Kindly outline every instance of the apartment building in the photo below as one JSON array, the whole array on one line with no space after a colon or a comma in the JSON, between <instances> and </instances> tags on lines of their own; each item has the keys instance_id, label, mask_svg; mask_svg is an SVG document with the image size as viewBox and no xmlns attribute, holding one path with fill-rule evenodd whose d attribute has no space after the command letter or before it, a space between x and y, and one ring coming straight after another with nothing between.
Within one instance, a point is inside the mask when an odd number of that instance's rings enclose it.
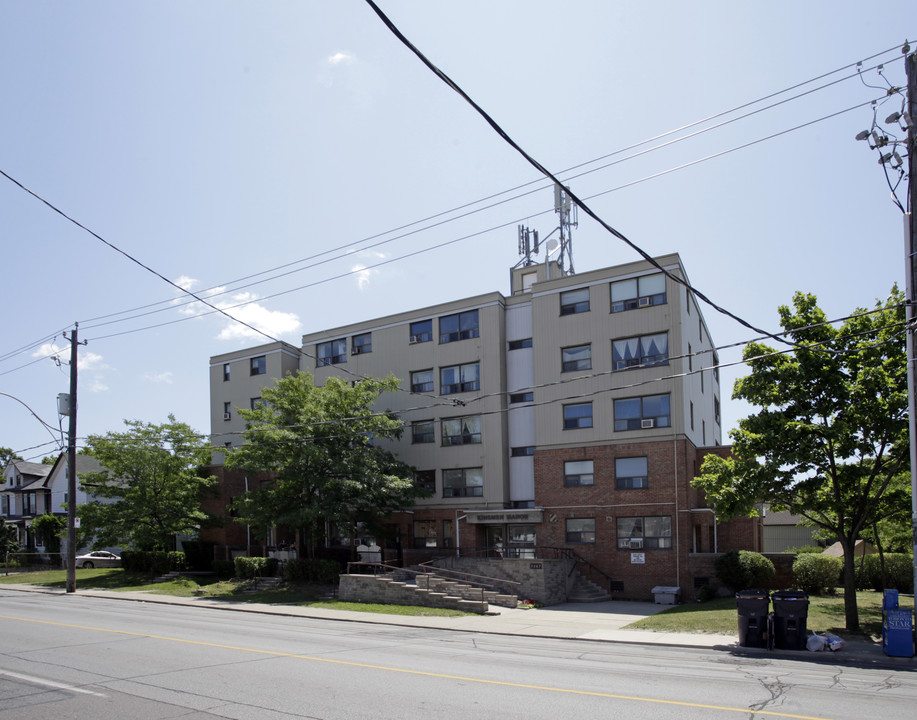
<instances>
[{"instance_id":1,"label":"apartment building","mask_svg":"<svg viewBox=\"0 0 917 720\"><path fill-rule=\"evenodd\" d=\"M384 395L378 405L401 413L406 431L389 449L416 469L416 480L432 493L409 512L391 517L391 531L406 551L421 555L486 553L507 558L535 558L571 552L608 577L622 597L647 597L654 585L679 586L686 591L712 576L711 554L733 546L759 550L756 529L737 523L720 526L690 482L706 452L721 452L720 391L716 352L699 306L686 288L645 260L574 275L564 275L549 263L513 268L510 295L495 292L304 335L300 349L280 342L211 358L211 418L215 445L239 443L244 425L233 409L258 403L262 386L293 370L309 371L319 384L329 377L398 376L403 391ZM687 278L678 254L655 259L673 277ZM229 497L244 490L242 479L220 471Z\"/></svg>"}]
</instances>

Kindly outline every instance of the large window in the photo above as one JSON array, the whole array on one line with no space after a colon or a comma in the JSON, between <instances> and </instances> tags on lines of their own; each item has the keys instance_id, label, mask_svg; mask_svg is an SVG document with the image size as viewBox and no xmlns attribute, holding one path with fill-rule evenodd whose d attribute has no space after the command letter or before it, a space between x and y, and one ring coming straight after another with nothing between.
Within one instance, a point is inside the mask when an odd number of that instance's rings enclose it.
<instances>
[{"instance_id":1,"label":"large window","mask_svg":"<svg viewBox=\"0 0 917 720\"><path fill-rule=\"evenodd\" d=\"M571 544L595 544L596 540L595 531L595 518L568 518L566 521L565 533L566 531L566 543Z\"/></svg>"},{"instance_id":2,"label":"large window","mask_svg":"<svg viewBox=\"0 0 917 720\"><path fill-rule=\"evenodd\" d=\"M593 426L592 407L592 402L582 403L567 405L563 406L564 426L564 430L586 428L590 428Z\"/></svg>"},{"instance_id":3,"label":"large window","mask_svg":"<svg viewBox=\"0 0 917 720\"><path fill-rule=\"evenodd\" d=\"M413 545L414 549L433 548L437 547L436 526L436 521L432 520L418 520L413 522L413 530L414 540Z\"/></svg>"},{"instance_id":4,"label":"large window","mask_svg":"<svg viewBox=\"0 0 917 720\"><path fill-rule=\"evenodd\" d=\"M223 366L223 381L225 382L230 380L230 364L226 362Z\"/></svg>"},{"instance_id":5,"label":"large window","mask_svg":"<svg viewBox=\"0 0 917 720\"><path fill-rule=\"evenodd\" d=\"M527 338L519 340L509 341L508 345L508 349L511 351L524 349L533 347L533 343L532 338Z\"/></svg>"},{"instance_id":6,"label":"large window","mask_svg":"<svg viewBox=\"0 0 917 720\"><path fill-rule=\"evenodd\" d=\"M562 348L562 372L582 371L591 369L591 344Z\"/></svg>"},{"instance_id":7,"label":"large window","mask_svg":"<svg viewBox=\"0 0 917 720\"><path fill-rule=\"evenodd\" d=\"M231 420L232 414L232 407L231 402L223 402L223 416L224 420Z\"/></svg>"},{"instance_id":8,"label":"large window","mask_svg":"<svg viewBox=\"0 0 917 720\"><path fill-rule=\"evenodd\" d=\"M590 305L589 288L582 288L575 290L568 291L560 294L560 315L566 315L582 313L590 311Z\"/></svg>"},{"instance_id":9,"label":"large window","mask_svg":"<svg viewBox=\"0 0 917 720\"><path fill-rule=\"evenodd\" d=\"M566 461L564 464L564 485L567 487L586 486L590 486L594 484L594 464L593 460L586 460L582 461Z\"/></svg>"},{"instance_id":10,"label":"large window","mask_svg":"<svg viewBox=\"0 0 917 720\"><path fill-rule=\"evenodd\" d=\"M475 338L479 337L479 331L478 310L472 310L439 318L440 344Z\"/></svg>"},{"instance_id":11,"label":"large window","mask_svg":"<svg viewBox=\"0 0 917 720\"><path fill-rule=\"evenodd\" d=\"M346 339L339 339L317 344L317 366L320 367L329 365L346 363Z\"/></svg>"},{"instance_id":12,"label":"large window","mask_svg":"<svg viewBox=\"0 0 917 720\"><path fill-rule=\"evenodd\" d=\"M647 517L618 517L617 522L617 548L623 550L670 549L672 545L671 516L649 516Z\"/></svg>"},{"instance_id":13,"label":"large window","mask_svg":"<svg viewBox=\"0 0 917 720\"><path fill-rule=\"evenodd\" d=\"M524 403L529 402L533 402L534 398L534 392L523 392L521 393L513 393L509 395L509 403L512 404Z\"/></svg>"},{"instance_id":14,"label":"large window","mask_svg":"<svg viewBox=\"0 0 917 720\"><path fill-rule=\"evenodd\" d=\"M611 283L611 313L658 305L666 304L666 293L665 276L660 273L618 281Z\"/></svg>"},{"instance_id":15,"label":"large window","mask_svg":"<svg viewBox=\"0 0 917 720\"><path fill-rule=\"evenodd\" d=\"M618 340L612 342L613 358L613 369L618 370L659 365L664 365L668 363L668 353L667 332Z\"/></svg>"},{"instance_id":16,"label":"large window","mask_svg":"<svg viewBox=\"0 0 917 720\"><path fill-rule=\"evenodd\" d=\"M266 357L264 356L255 357L250 359L250 376L266 374Z\"/></svg>"},{"instance_id":17,"label":"large window","mask_svg":"<svg viewBox=\"0 0 917 720\"><path fill-rule=\"evenodd\" d=\"M480 387L480 367L478 362L440 368L440 392L444 395L466 392L478 391Z\"/></svg>"},{"instance_id":18,"label":"large window","mask_svg":"<svg viewBox=\"0 0 917 720\"><path fill-rule=\"evenodd\" d=\"M414 484L421 489L434 495L436 489L435 478L435 470L423 470L421 471L416 471L414 475Z\"/></svg>"},{"instance_id":19,"label":"large window","mask_svg":"<svg viewBox=\"0 0 917 720\"><path fill-rule=\"evenodd\" d=\"M521 457L534 456L535 452L535 446L521 446L517 447L511 447L511 457Z\"/></svg>"},{"instance_id":20,"label":"large window","mask_svg":"<svg viewBox=\"0 0 917 720\"><path fill-rule=\"evenodd\" d=\"M416 393L426 393L434 391L434 378L432 368L427 370L415 371L411 372L411 392Z\"/></svg>"},{"instance_id":21,"label":"large window","mask_svg":"<svg viewBox=\"0 0 917 720\"><path fill-rule=\"evenodd\" d=\"M482 468L448 469L443 470L443 497L483 497L483 475Z\"/></svg>"},{"instance_id":22,"label":"large window","mask_svg":"<svg viewBox=\"0 0 917 720\"><path fill-rule=\"evenodd\" d=\"M413 444L433 443L435 441L434 430L434 420L424 420L411 422L412 440Z\"/></svg>"},{"instance_id":23,"label":"large window","mask_svg":"<svg viewBox=\"0 0 917 720\"><path fill-rule=\"evenodd\" d=\"M478 444L482 443L481 420L480 416L466 416L462 417L442 419L442 446L451 446L473 444Z\"/></svg>"},{"instance_id":24,"label":"large window","mask_svg":"<svg viewBox=\"0 0 917 720\"><path fill-rule=\"evenodd\" d=\"M668 394L614 400L614 431L620 431L635 430L670 426L670 398Z\"/></svg>"},{"instance_id":25,"label":"large window","mask_svg":"<svg viewBox=\"0 0 917 720\"><path fill-rule=\"evenodd\" d=\"M371 333L361 333L363 334L354 335L351 340L351 353L354 355L364 354L372 352L372 338Z\"/></svg>"},{"instance_id":26,"label":"large window","mask_svg":"<svg viewBox=\"0 0 917 720\"><path fill-rule=\"evenodd\" d=\"M648 487L648 466L646 457L631 457L629 458L616 458L615 463L615 481L616 489L620 490L633 489L644 489Z\"/></svg>"},{"instance_id":27,"label":"large window","mask_svg":"<svg viewBox=\"0 0 917 720\"><path fill-rule=\"evenodd\" d=\"M433 329L432 318L420 321L410 323L410 344L419 343L432 341L433 337Z\"/></svg>"}]
</instances>

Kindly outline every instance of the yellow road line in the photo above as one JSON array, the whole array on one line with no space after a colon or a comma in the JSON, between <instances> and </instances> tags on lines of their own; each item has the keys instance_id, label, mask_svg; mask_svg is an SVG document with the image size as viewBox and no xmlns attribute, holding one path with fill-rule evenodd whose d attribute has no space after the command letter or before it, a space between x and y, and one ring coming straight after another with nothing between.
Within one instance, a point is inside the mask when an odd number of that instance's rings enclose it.
<instances>
[{"instance_id":1,"label":"yellow road line","mask_svg":"<svg viewBox=\"0 0 917 720\"><path fill-rule=\"evenodd\" d=\"M569 694L710 710L784 718L795 720L829 720L823 717L810 716L734 707L599 692L557 687L535 685L437 673L290 653L184 639L180 638L89 626L0 615L0 619L3 619L99 632L146 638L178 643L231 650L264 655L297 659L428 677L489 685L527 689Z\"/></svg>"}]
</instances>

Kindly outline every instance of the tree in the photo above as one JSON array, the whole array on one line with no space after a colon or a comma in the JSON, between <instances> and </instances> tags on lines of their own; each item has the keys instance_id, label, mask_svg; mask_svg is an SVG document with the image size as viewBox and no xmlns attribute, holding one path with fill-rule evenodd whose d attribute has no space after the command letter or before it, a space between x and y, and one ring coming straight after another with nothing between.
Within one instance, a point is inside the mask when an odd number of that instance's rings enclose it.
<instances>
[{"instance_id":1,"label":"tree","mask_svg":"<svg viewBox=\"0 0 917 720\"><path fill-rule=\"evenodd\" d=\"M0 447L0 468L5 468L8 463L12 461L23 461L22 457L16 453L10 448L4 447Z\"/></svg>"},{"instance_id":2,"label":"tree","mask_svg":"<svg viewBox=\"0 0 917 720\"><path fill-rule=\"evenodd\" d=\"M262 401L253 409L237 410L246 421L245 444L227 453L226 465L274 475L273 481L238 497L234 504L238 520L264 530L276 525L287 526L308 538L307 550L311 555L325 520L353 527L359 521L370 523L394 511L409 507L415 498L426 494L414 483L412 469L376 443L400 437L403 423L391 413L372 410L381 392L398 390L398 378L363 379L353 384L336 377L317 387L309 373L298 373L275 381L274 386L262 388Z\"/></svg>"},{"instance_id":3,"label":"tree","mask_svg":"<svg viewBox=\"0 0 917 720\"><path fill-rule=\"evenodd\" d=\"M61 535L66 532L66 518L45 513L31 521L30 530L35 533L37 538L44 547L48 553L56 554L61 552Z\"/></svg>"},{"instance_id":4,"label":"tree","mask_svg":"<svg viewBox=\"0 0 917 720\"><path fill-rule=\"evenodd\" d=\"M761 409L744 419L732 433L732 458L707 455L694 485L703 489L717 513L725 517L754 514L756 503L769 502L774 510L790 510L841 543L844 550L844 582L846 629L859 629L855 589L854 542L881 517L891 512L885 501L909 504L909 494L897 492L896 475L908 469L907 389L904 334L904 297L895 287L890 296L871 313L860 310L838 328L828 324L813 295L796 293L791 307L779 307L781 324L795 345L791 351L778 353L762 343L749 344L743 356L752 373L735 383L733 395Z\"/></svg>"},{"instance_id":5,"label":"tree","mask_svg":"<svg viewBox=\"0 0 917 720\"><path fill-rule=\"evenodd\" d=\"M201 495L214 485L216 478L203 476L199 469L210 463L211 451L208 440L196 433L186 424L178 422L169 414L168 422L161 425L125 420L126 432L89 436L86 453L97 459L104 469L100 472L80 473L81 488L101 499L84 504L79 509L83 535L95 537L95 546L127 546L143 550L172 550L174 534L194 534L209 517L200 508Z\"/></svg>"},{"instance_id":6,"label":"tree","mask_svg":"<svg viewBox=\"0 0 917 720\"><path fill-rule=\"evenodd\" d=\"M17 537L17 531L15 526L4 522L0 519L0 562L6 562L7 553L14 553L19 552L20 546Z\"/></svg>"}]
</instances>

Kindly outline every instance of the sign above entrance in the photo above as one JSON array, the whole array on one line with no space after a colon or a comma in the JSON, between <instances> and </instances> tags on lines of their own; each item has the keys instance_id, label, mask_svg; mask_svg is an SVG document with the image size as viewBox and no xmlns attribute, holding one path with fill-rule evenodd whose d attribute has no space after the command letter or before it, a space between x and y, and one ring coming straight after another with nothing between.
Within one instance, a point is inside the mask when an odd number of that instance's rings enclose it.
<instances>
[{"instance_id":1,"label":"sign above entrance","mask_svg":"<svg viewBox=\"0 0 917 720\"><path fill-rule=\"evenodd\" d=\"M467 522L473 524L496 524L519 523L541 523L543 518L543 510L528 510L486 511L466 511Z\"/></svg>"}]
</instances>

